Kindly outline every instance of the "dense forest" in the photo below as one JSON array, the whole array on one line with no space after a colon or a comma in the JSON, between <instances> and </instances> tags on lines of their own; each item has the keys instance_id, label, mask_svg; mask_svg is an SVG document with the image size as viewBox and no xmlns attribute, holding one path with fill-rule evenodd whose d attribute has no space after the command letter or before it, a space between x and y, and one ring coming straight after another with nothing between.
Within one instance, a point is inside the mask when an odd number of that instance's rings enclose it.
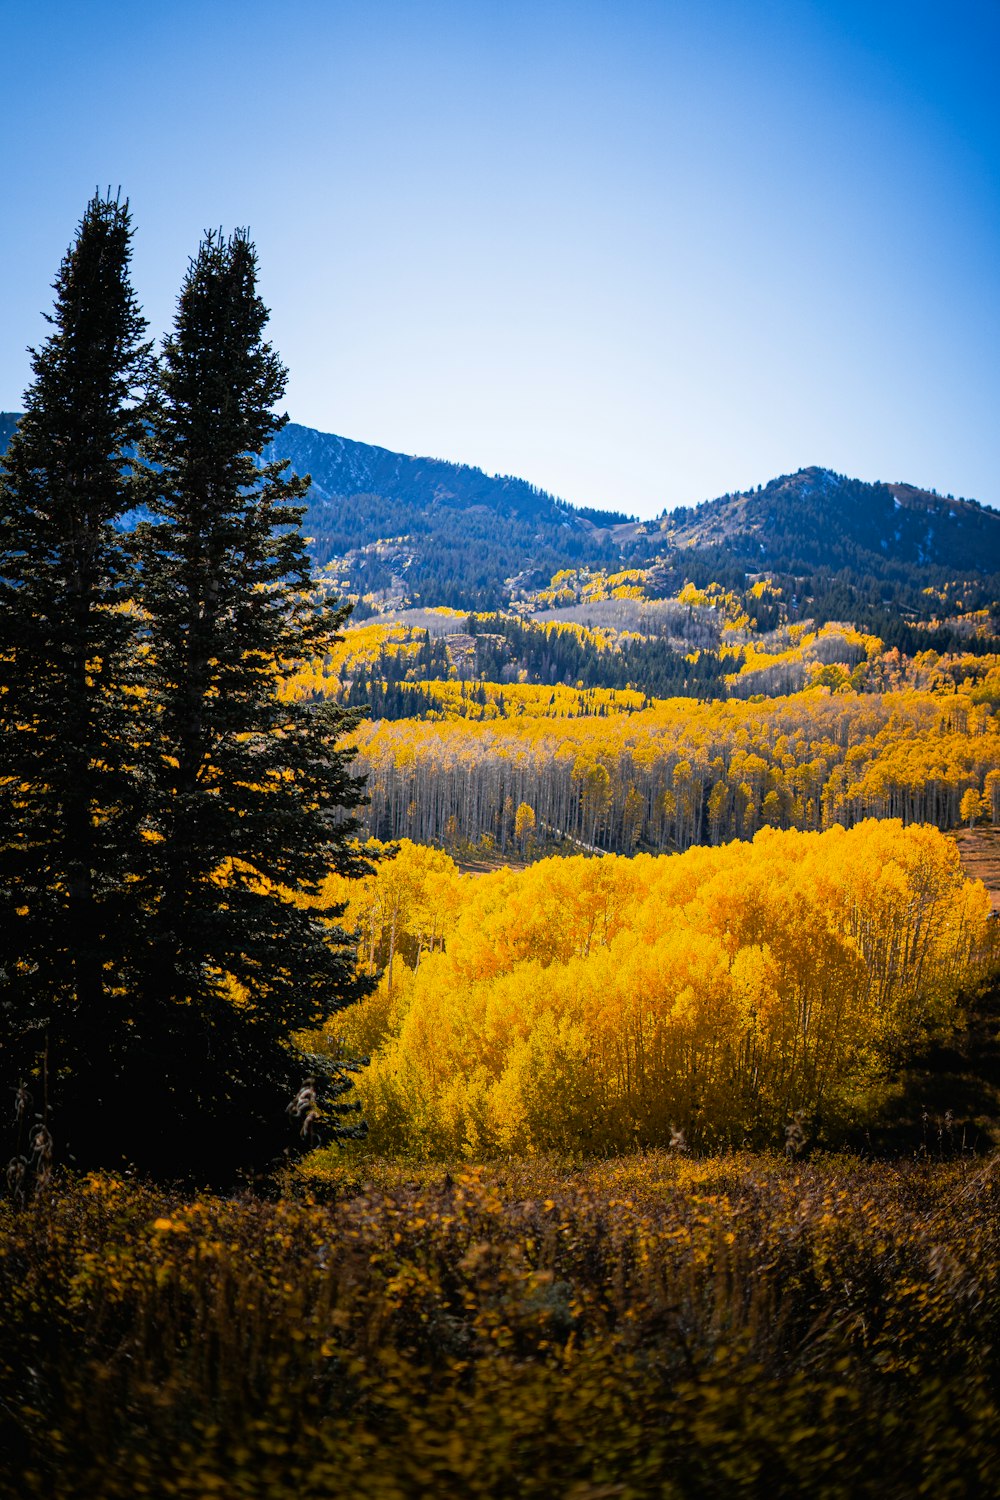
<instances>
[{"instance_id":1,"label":"dense forest","mask_svg":"<svg viewBox=\"0 0 1000 1500\"><path fill-rule=\"evenodd\" d=\"M350 889L333 877L329 894L348 901L362 967L383 970L378 992L331 1023L326 1035L351 1054L374 1057L360 1084L376 1151L480 1157L545 1150L598 1154L684 1142L688 1147L780 1143L788 1120L799 1117L826 1140L872 1117L888 1078L931 1037L951 1034L961 994L996 962L996 938L985 891L965 881L954 844L928 828L904 829L898 821L870 822L821 834L763 831L752 842L690 850L683 857L546 860L520 872L460 876L447 856L407 842L394 860Z\"/></svg>"},{"instance_id":2,"label":"dense forest","mask_svg":"<svg viewBox=\"0 0 1000 1500\"><path fill-rule=\"evenodd\" d=\"M516 809L525 804L538 827L531 847L537 856L561 843L625 853L751 838L761 826L815 830L876 816L950 826L1000 814L1000 657L976 652L905 654L848 625L830 623L816 630L803 623L758 634L747 619L745 596L688 587L679 601L605 600L590 608L615 612L619 627L562 620L426 612L351 629L327 659L300 665L283 690L307 702L331 698L368 709L372 716L353 737L370 788L365 827L379 840L408 837L449 847L512 850ZM629 681L622 663L668 661L688 674L669 697L627 686L592 686L593 680ZM644 635L624 628L644 611L660 612ZM686 651L681 630L704 644Z\"/></svg>"},{"instance_id":3,"label":"dense forest","mask_svg":"<svg viewBox=\"0 0 1000 1500\"><path fill-rule=\"evenodd\" d=\"M429 721L366 724L354 736L372 800L365 813L367 827L378 838L409 837L431 842L495 845L504 853L512 846L515 809L529 805L544 836L618 851L679 849L752 836L760 827L819 829L875 816L953 827L968 816L967 792L978 798L972 818L1000 813L1000 733L989 707L960 694L831 695L822 689L761 703L690 706L685 699L644 707L608 700L606 712L554 717L546 691L507 689L503 719L471 719L462 714Z\"/></svg>"}]
</instances>

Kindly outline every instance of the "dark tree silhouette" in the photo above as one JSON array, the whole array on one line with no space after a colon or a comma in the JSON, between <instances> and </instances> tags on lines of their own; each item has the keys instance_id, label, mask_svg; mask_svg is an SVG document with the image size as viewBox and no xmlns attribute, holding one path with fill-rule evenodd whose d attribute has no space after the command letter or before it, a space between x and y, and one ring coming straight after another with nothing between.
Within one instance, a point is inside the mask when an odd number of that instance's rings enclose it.
<instances>
[{"instance_id":1,"label":"dark tree silhouette","mask_svg":"<svg viewBox=\"0 0 1000 1500\"><path fill-rule=\"evenodd\" d=\"M56 278L52 333L32 356L33 379L0 475L0 1070L8 1107L12 1089L41 1077L43 1055L54 1096L68 1101L86 1085L93 1051L103 1051L119 1005L126 949L135 941L135 910L122 871L135 866L142 781L137 767L136 616L130 605L134 581L126 546L115 524L133 503L133 467L127 458L141 434L151 349L129 279L131 228L128 204L97 196L89 204ZM28 1119L42 1110L40 1081Z\"/></svg>"},{"instance_id":2,"label":"dark tree silhouette","mask_svg":"<svg viewBox=\"0 0 1000 1500\"><path fill-rule=\"evenodd\" d=\"M329 870L351 873L368 867L352 847L362 783L350 775L351 753L337 744L359 715L332 705L285 702L280 687L295 662L328 652L348 611L316 593L300 524L307 480L288 477L283 463L262 463L261 451L286 419L274 415L287 373L263 335L268 313L256 291L257 258L249 236L206 236L182 286L173 334L165 344L147 451L156 473L148 503L155 519L137 528L154 771L141 890L150 934L140 986L152 1024L146 1027L156 1117L144 1135L143 1159L158 1171L182 1168L218 1178L265 1163L291 1138L288 1105L298 1095L302 1123L342 1135L358 1129L343 1120L349 1077L321 1058L303 1055L291 1040L364 992L351 947L335 924L341 910L310 905Z\"/></svg>"},{"instance_id":3,"label":"dark tree silhouette","mask_svg":"<svg viewBox=\"0 0 1000 1500\"><path fill-rule=\"evenodd\" d=\"M323 1137L359 1133L347 1069L304 1051L295 1039L365 992L335 908L320 903L324 876L367 869L352 840L362 787L339 740L358 718L352 709L285 702L281 687L297 661L327 652L348 612L315 590L299 523L306 484L259 457L285 419L273 415L287 377L263 333L268 314L256 292L257 257L247 233L205 238L183 284L174 331L155 366L128 277L131 230L127 205L95 197L58 274L52 335L33 357L35 379L6 459L0 494L0 1078L10 1103L19 1097L22 1126L14 1177L52 1156L92 1168L130 1164L158 1176L227 1184ZM149 516L129 534L126 516L139 502Z\"/></svg>"}]
</instances>

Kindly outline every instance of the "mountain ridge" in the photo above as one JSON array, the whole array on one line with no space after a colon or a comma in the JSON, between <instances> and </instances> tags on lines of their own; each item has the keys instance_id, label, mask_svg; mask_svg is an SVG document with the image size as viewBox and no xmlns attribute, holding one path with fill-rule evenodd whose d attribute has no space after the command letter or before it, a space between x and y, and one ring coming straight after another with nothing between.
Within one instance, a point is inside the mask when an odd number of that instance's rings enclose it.
<instances>
[{"instance_id":1,"label":"mountain ridge","mask_svg":"<svg viewBox=\"0 0 1000 1500\"><path fill-rule=\"evenodd\" d=\"M975 501L942 496L909 483L856 480L816 465L774 479L756 489L707 501L692 510L681 506L659 519L664 540L676 548L723 546L749 561L779 558L784 569L849 568L878 572L880 564L939 567L987 573L1000 572L1000 514ZM834 517L839 524L839 533L829 526Z\"/></svg>"},{"instance_id":2,"label":"mountain ridge","mask_svg":"<svg viewBox=\"0 0 1000 1500\"><path fill-rule=\"evenodd\" d=\"M288 460L296 473L311 475L305 524L316 565L329 571L340 587L378 604L448 605L471 610L498 609L547 585L555 573L566 568L617 569L632 567L661 569L665 586L675 587L683 574L700 582L713 573L732 582L756 572L805 577L811 581L838 576L876 605L879 583L891 592L904 588L911 606L921 590L955 576L975 579L995 595L1000 593L1000 514L974 501L942 496L909 483L868 483L814 465L744 491L665 512L655 521L637 521L620 512L573 506L525 480L435 458L412 456L290 422L269 443L264 459ZM18 415L0 412L0 451L6 446Z\"/></svg>"},{"instance_id":3,"label":"mountain ridge","mask_svg":"<svg viewBox=\"0 0 1000 1500\"><path fill-rule=\"evenodd\" d=\"M441 506L484 504L500 513L536 516L561 523L588 516L588 508L574 506L526 480L508 475L489 475L479 467L426 456L409 455L290 422L275 437L265 451L264 458L290 458L297 473L310 472L314 499L324 501L364 493L377 493L392 499L404 494L408 499ZM617 522L631 519L618 512L594 512Z\"/></svg>"}]
</instances>

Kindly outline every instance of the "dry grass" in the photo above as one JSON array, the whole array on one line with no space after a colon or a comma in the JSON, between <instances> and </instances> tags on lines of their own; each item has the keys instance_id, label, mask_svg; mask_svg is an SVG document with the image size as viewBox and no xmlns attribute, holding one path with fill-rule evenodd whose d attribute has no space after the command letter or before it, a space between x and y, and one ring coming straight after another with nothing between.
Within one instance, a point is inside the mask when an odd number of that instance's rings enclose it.
<instances>
[{"instance_id":1,"label":"dry grass","mask_svg":"<svg viewBox=\"0 0 1000 1500\"><path fill-rule=\"evenodd\" d=\"M315 1177L281 1202L189 1200L103 1177L63 1185L20 1212L0 1213L0 1292L5 1306L0 1364L0 1492L10 1495L244 1497L517 1497L960 1496L990 1493L1000 1459L1000 1182L995 1161L892 1167L843 1158L809 1162L738 1155L698 1162L663 1153L590 1166L516 1161L482 1170L456 1164L415 1172L395 1164L368 1164L364 1183L344 1167Z\"/></svg>"},{"instance_id":2,"label":"dry grass","mask_svg":"<svg viewBox=\"0 0 1000 1500\"><path fill-rule=\"evenodd\" d=\"M956 829L949 835L957 846L965 873L972 879L982 880L989 893L992 913L1000 916L1000 828L988 827Z\"/></svg>"}]
</instances>

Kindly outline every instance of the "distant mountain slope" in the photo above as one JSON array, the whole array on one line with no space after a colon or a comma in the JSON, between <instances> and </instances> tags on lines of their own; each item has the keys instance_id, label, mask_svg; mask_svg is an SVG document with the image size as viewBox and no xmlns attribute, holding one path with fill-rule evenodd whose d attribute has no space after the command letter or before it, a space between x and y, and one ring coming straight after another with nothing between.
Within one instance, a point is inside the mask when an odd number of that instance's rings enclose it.
<instances>
[{"instance_id":1,"label":"distant mountain slope","mask_svg":"<svg viewBox=\"0 0 1000 1500\"><path fill-rule=\"evenodd\" d=\"M847 570L878 576L916 568L992 574L1000 571L1000 514L973 501L948 499L907 484L866 483L813 467L771 481L759 490L708 501L693 510L680 508L661 519L663 538L675 547L722 547L754 568L809 573L818 569Z\"/></svg>"},{"instance_id":2,"label":"distant mountain slope","mask_svg":"<svg viewBox=\"0 0 1000 1500\"><path fill-rule=\"evenodd\" d=\"M627 515L575 508L523 480L507 476L490 476L475 467L404 455L289 422L268 447L265 459L289 459L295 472L312 476L305 526L317 564L337 563L336 572L349 590L399 602L483 609L500 608L520 586L541 586L563 565L615 565L622 552L613 530L631 529ZM6 446L18 415L0 413L0 450Z\"/></svg>"},{"instance_id":3,"label":"distant mountain slope","mask_svg":"<svg viewBox=\"0 0 1000 1500\"><path fill-rule=\"evenodd\" d=\"M383 607L449 605L459 609L494 610L543 586L560 569L644 567L651 592L673 594L688 578L700 586L714 579L741 590L749 574L768 573L779 581L799 610L817 618L865 618L871 630L884 631L886 607L897 621L940 613L940 601L924 593L954 580L969 580L964 609L992 608L1000 595L1000 514L971 501L947 499L909 484L867 484L814 466L773 480L761 488L665 513L658 522L637 523L618 513L576 508L519 478L486 475L481 469L430 458L412 457L289 422L270 446L265 457L289 460L296 472L313 477L305 525L317 566L328 567L341 588ZM5 446L18 418L0 413L0 450Z\"/></svg>"},{"instance_id":4,"label":"distant mountain slope","mask_svg":"<svg viewBox=\"0 0 1000 1500\"><path fill-rule=\"evenodd\" d=\"M629 522L623 514L579 510L518 478L488 475L478 468L429 458L412 457L290 423L276 437L264 457L290 460L295 471L312 477L306 525L319 566L340 559L350 587L362 593L394 597L415 604L445 604L463 608L497 608L519 587L543 583L565 563L603 565L617 563L621 549L612 536L612 528Z\"/></svg>"},{"instance_id":5,"label":"distant mountain slope","mask_svg":"<svg viewBox=\"0 0 1000 1500\"><path fill-rule=\"evenodd\" d=\"M489 476L479 468L426 457L413 457L288 422L267 450L265 457L290 459L296 472L312 475L314 504L356 494L377 494L388 500L401 500L421 511L433 507L464 509L481 506L503 516L537 520L545 524L581 526L585 514L524 480L509 476ZM629 520L624 515L600 514L600 522L605 526Z\"/></svg>"}]
</instances>

